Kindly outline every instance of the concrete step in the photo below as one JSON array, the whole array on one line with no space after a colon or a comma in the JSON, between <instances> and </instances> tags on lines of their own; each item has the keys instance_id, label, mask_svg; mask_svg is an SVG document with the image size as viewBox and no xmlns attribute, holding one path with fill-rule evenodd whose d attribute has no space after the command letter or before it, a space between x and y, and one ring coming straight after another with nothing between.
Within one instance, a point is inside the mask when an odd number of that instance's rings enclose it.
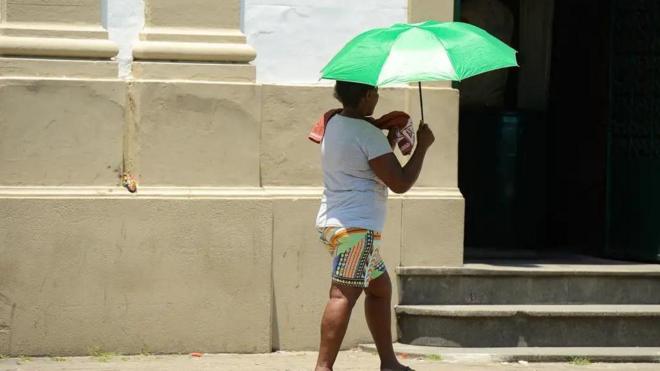
<instances>
[{"instance_id":1,"label":"concrete step","mask_svg":"<svg viewBox=\"0 0 660 371\"><path fill-rule=\"evenodd\" d=\"M475 348L438 347L420 346L398 343L394 343L394 350L401 358L410 357L428 358L450 362L488 363L499 362L517 362L521 361L534 362L574 362L579 360L593 362L626 362L655 363L660 362L660 347L530 347ZM362 344L358 347L364 351L376 353L376 348L374 344Z\"/></svg>"},{"instance_id":2,"label":"concrete step","mask_svg":"<svg viewBox=\"0 0 660 371\"><path fill-rule=\"evenodd\" d=\"M400 305L395 308L401 343L416 345L451 347L653 347L660 347L660 305Z\"/></svg>"},{"instance_id":3,"label":"concrete step","mask_svg":"<svg viewBox=\"0 0 660 371\"><path fill-rule=\"evenodd\" d=\"M487 263L470 263L460 267L399 267L397 271L399 275L400 303L406 305L420 305L505 304L660 304L660 264L588 264L542 263L535 261L491 261Z\"/></svg>"}]
</instances>

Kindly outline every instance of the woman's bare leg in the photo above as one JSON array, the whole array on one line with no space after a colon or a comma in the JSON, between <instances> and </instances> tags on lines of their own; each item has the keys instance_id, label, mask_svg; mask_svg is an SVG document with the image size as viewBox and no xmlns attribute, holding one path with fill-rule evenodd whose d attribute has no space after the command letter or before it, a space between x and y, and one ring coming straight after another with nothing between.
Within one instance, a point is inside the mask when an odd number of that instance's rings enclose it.
<instances>
[{"instance_id":1,"label":"woman's bare leg","mask_svg":"<svg viewBox=\"0 0 660 371\"><path fill-rule=\"evenodd\" d=\"M392 291L391 282L388 273L386 272L370 282L369 286L365 290L366 295L365 302L365 313L368 326L374 340L379 356L381 363L381 369L392 370L404 370L407 368L399 363L393 350L391 328L391 297Z\"/></svg>"},{"instance_id":2,"label":"woman's bare leg","mask_svg":"<svg viewBox=\"0 0 660 371\"><path fill-rule=\"evenodd\" d=\"M321 339L316 367L316 371L331 371L335 361L348 325L352 309L363 290L362 288L339 285L333 283L330 289L329 300L326 306L321 323Z\"/></svg>"}]
</instances>

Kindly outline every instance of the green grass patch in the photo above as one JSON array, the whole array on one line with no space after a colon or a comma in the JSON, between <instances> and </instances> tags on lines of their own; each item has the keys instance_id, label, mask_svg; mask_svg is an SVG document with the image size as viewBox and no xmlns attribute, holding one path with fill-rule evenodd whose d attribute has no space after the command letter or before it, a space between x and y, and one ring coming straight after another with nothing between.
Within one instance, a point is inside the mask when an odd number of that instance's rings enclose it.
<instances>
[{"instance_id":1,"label":"green grass patch","mask_svg":"<svg viewBox=\"0 0 660 371\"><path fill-rule=\"evenodd\" d=\"M0 360L1 360L9 358L8 356L4 354L0 354Z\"/></svg>"},{"instance_id":2,"label":"green grass patch","mask_svg":"<svg viewBox=\"0 0 660 371\"><path fill-rule=\"evenodd\" d=\"M577 357L572 357L570 361L571 364L580 366L589 365L592 363L591 360L585 357L579 357L575 356Z\"/></svg>"},{"instance_id":3,"label":"green grass patch","mask_svg":"<svg viewBox=\"0 0 660 371\"><path fill-rule=\"evenodd\" d=\"M151 351L150 352L146 346L143 346L140 352L140 355L143 356L150 356L154 355Z\"/></svg>"},{"instance_id":4,"label":"green grass patch","mask_svg":"<svg viewBox=\"0 0 660 371\"><path fill-rule=\"evenodd\" d=\"M117 354L113 352L109 352L103 351L100 347L96 346L89 348L89 355L95 359L100 362L109 362L113 357L117 356Z\"/></svg>"},{"instance_id":5,"label":"green grass patch","mask_svg":"<svg viewBox=\"0 0 660 371\"><path fill-rule=\"evenodd\" d=\"M32 360L31 357L23 355L19 355L18 360L15 362L19 365L21 365L29 362Z\"/></svg>"},{"instance_id":6,"label":"green grass patch","mask_svg":"<svg viewBox=\"0 0 660 371\"><path fill-rule=\"evenodd\" d=\"M443 359L441 355L437 354L430 354L425 356L425 359L431 361L442 361Z\"/></svg>"}]
</instances>

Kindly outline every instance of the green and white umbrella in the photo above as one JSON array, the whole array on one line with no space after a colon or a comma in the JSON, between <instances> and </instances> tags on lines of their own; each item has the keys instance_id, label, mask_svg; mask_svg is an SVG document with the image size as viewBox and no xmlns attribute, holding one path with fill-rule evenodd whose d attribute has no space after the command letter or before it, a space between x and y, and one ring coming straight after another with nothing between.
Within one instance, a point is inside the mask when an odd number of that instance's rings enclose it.
<instances>
[{"instance_id":1,"label":"green and white umbrella","mask_svg":"<svg viewBox=\"0 0 660 371\"><path fill-rule=\"evenodd\" d=\"M356 82L376 86L400 83L419 82L421 103L421 81L449 80L458 81L486 72L502 68L518 66L516 59L516 51L489 33L475 26L465 23L428 21L423 23L407 24L396 24L388 28L378 28L367 31L355 37L344 46L322 70L322 78L326 79Z\"/></svg>"}]
</instances>

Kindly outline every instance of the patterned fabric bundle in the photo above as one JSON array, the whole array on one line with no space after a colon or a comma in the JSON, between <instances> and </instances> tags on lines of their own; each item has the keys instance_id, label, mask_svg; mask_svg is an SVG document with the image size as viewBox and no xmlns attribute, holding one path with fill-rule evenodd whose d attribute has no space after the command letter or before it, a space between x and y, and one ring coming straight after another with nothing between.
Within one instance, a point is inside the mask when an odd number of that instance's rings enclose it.
<instances>
[{"instance_id":1,"label":"patterned fabric bundle","mask_svg":"<svg viewBox=\"0 0 660 371\"><path fill-rule=\"evenodd\" d=\"M393 111L377 119L374 119L369 117L365 119L380 129L391 129L395 130L395 142L398 146L402 154L409 155L414 147L415 141L415 133L412 121L407 113L399 111ZM319 119L314 125L308 136L309 139L316 143L321 143L325 130L327 124L334 115L342 111L342 109L334 109L328 111L323 115Z\"/></svg>"}]
</instances>

